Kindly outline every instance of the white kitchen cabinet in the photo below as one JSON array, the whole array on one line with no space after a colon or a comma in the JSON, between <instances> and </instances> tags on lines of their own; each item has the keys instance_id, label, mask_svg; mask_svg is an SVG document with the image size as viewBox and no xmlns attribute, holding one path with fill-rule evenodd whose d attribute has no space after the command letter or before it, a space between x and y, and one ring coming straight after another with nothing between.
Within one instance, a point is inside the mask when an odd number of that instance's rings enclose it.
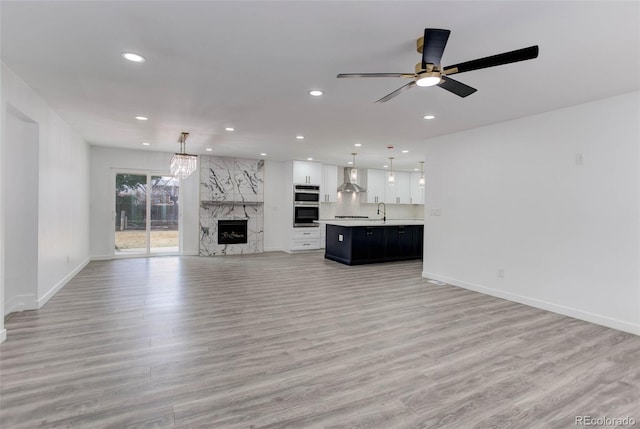
<instances>
[{"instance_id":1,"label":"white kitchen cabinet","mask_svg":"<svg viewBox=\"0 0 640 429\"><path fill-rule=\"evenodd\" d=\"M320 229L316 227L309 227L305 228L293 228L291 238L290 249L291 251L304 250L315 250L320 249L320 237L321 239Z\"/></svg>"},{"instance_id":2,"label":"white kitchen cabinet","mask_svg":"<svg viewBox=\"0 0 640 429\"><path fill-rule=\"evenodd\" d=\"M319 162L301 161L293 161L293 180L294 184L305 184L320 185L322 180L322 166Z\"/></svg>"},{"instance_id":3,"label":"white kitchen cabinet","mask_svg":"<svg viewBox=\"0 0 640 429\"><path fill-rule=\"evenodd\" d=\"M324 163L321 167L322 171L322 179L320 187L320 202L337 202L338 173L338 167L334 165L324 165Z\"/></svg>"},{"instance_id":4,"label":"white kitchen cabinet","mask_svg":"<svg viewBox=\"0 0 640 429\"><path fill-rule=\"evenodd\" d=\"M366 174L367 181L366 186L367 191L366 194L366 203L378 203L385 202L385 191L387 179L387 172L383 170L367 169Z\"/></svg>"},{"instance_id":5,"label":"white kitchen cabinet","mask_svg":"<svg viewBox=\"0 0 640 429\"><path fill-rule=\"evenodd\" d=\"M411 204L411 172L394 171L395 183L391 186L386 180L385 197L384 203L388 204Z\"/></svg>"},{"instance_id":6,"label":"white kitchen cabinet","mask_svg":"<svg viewBox=\"0 0 640 429\"><path fill-rule=\"evenodd\" d=\"M420 182L421 173L411 173L411 204L424 204L424 185L420 185L419 180Z\"/></svg>"}]
</instances>

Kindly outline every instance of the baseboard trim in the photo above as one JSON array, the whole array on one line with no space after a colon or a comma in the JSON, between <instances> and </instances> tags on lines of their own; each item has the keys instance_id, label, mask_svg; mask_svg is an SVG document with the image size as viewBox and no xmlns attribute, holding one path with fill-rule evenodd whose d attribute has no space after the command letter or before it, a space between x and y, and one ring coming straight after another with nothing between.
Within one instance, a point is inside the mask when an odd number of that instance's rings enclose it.
<instances>
[{"instance_id":1,"label":"baseboard trim","mask_svg":"<svg viewBox=\"0 0 640 429\"><path fill-rule=\"evenodd\" d=\"M45 294L37 301L38 308L42 308L45 304L77 274L93 259L89 257L82 262L73 270L68 274L51 289Z\"/></svg>"},{"instance_id":2,"label":"baseboard trim","mask_svg":"<svg viewBox=\"0 0 640 429\"><path fill-rule=\"evenodd\" d=\"M110 260L114 257L111 255L95 255L91 257L91 261L99 261Z\"/></svg>"},{"instance_id":3,"label":"baseboard trim","mask_svg":"<svg viewBox=\"0 0 640 429\"><path fill-rule=\"evenodd\" d=\"M199 256L199 251L187 251L189 252L184 252L179 255L181 256Z\"/></svg>"},{"instance_id":4,"label":"baseboard trim","mask_svg":"<svg viewBox=\"0 0 640 429\"><path fill-rule=\"evenodd\" d=\"M640 324L636 324L594 313L526 296L511 293L455 279L424 271L422 271L422 277L440 281L456 286L492 296L527 305L582 320L640 336Z\"/></svg>"},{"instance_id":5,"label":"baseboard trim","mask_svg":"<svg viewBox=\"0 0 640 429\"><path fill-rule=\"evenodd\" d=\"M38 303L34 294L29 294L27 295L19 295L12 298L6 302L4 314L7 315L14 312L19 312L27 310L34 310L39 308Z\"/></svg>"},{"instance_id":6,"label":"baseboard trim","mask_svg":"<svg viewBox=\"0 0 640 429\"><path fill-rule=\"evenodd\" d=\"M0 343L4 342L6 340L7 332L6 334L6 329L2 329L0 332Z\"/></svg>"}]
</instances>

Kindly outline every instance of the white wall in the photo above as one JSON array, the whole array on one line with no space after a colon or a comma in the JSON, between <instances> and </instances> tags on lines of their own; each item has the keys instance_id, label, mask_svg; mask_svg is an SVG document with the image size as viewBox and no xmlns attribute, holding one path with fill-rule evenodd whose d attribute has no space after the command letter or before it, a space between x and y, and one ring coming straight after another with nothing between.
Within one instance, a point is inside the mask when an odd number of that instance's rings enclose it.
<instances>
[{"instance_id":1,"label":"white wall","mask_svg":"<svg viewBox=\"0 0 640 429\"><path fill-rule=\"evenodd\" d=\"M282 219L288 217L284 211L287 206L284 199L290 194L284 191L291 188L287 186L285 182L287 163L281 162L266 160L264 170L264 251L284 251L286 238L289 232L284 229L284 223Z\"/></svg>"},{"instance_id":2,"label":"white wall","mask_svg":"<svg viewBox=\"0 0 640 429\"><path fill-rule=\"evenodd\" d=\"M40 97L6 66L2 63L2 136L3 156L7 154L6 146L12 144L4 133L7 117L7 107L38 126L38 159L32 161L37 162L39 175L38 182L38 200L37 227L38 235L37 258L37 305L41 306L89 261L89 165L88 146L55 112L48 107ZM21 210L18 206L9 208L3 201L3 226L6 234L6 210ZM4 249L3 259L13 249ZM4 186L10 185L4 177Z\"/></svg>"},{"instance_id":3,"label":"white wall","mask_svg":"<svg viewBox=\"0 0 640 429\"><path fill-rule=\"evenodd\" d=\"M5 183L4 174L0 174L0 310L5 308L5 285L4 281L5 273L5 218L4 213L5 209L4 196L4 190ZM3 86L3 67L0 65L0 169L5 159L5 129L4 122L6 115L6 106L4 101ZM6 340L6 330L4 327L4 312L0 318L0 343Z\"/></svg>"},{"instance_id":4,"label":"white wall","mask_svg":"<svg viewBox=\"0 0 640 429\"><path fill-rule=\"evenodd\" d=\"M39 126L8 105L6 109L4 125L5 147L2 170L5 186L1 191L6 209L4 219L5 223L4 246L6 250L4 270L4 287L5 295L3 316L19 310L38 309L37 296L38 282L37 271L33 268L38 266L38 205L39 195L38 152Z\"/></svg>"},{"instance_id":5,"label":"white wall","mask_svg":"<svg viewBox=\"0 0 640 429\"><path fill-rule=\"evenodd\" d=\"M128 171L154 172L160 174L169 174L169 165L172 153L158 152L150 150L133 150L91 146L90 153L91 175L91 254L94 259L107 259L113 257L114 236L115 172ZM180 239L182 243L182 254L189 255L198 255L198 229L199 191L198 174L194 173L180 183Z\"/></svg>"},{"instance_id":6,"label":"white wall","mask_svg":"<svg viewBox=\"0 0 640 429\"><path fill-rule=\"evenodd\" d=\"M424 276L623 330L640 334L640 213L639 209L640 133L640 93L629 94L429 140L426 146L427 171ZM576 165L576 154L584 154L584 165ZM441 216L428 216L432 209L441 209ZM504 278L498 278L498 269L504 269Z\"/></svg>"}]
</instances>

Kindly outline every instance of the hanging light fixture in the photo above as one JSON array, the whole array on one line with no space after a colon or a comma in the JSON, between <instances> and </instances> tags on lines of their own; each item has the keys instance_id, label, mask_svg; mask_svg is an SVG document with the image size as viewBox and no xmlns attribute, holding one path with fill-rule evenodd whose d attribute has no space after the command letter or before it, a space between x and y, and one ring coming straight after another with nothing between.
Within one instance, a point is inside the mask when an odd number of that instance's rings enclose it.
<instances>
[{"instance_id":1,"label":"hanging light fixture","mask_svg":"<svg viewBox=\"0 0 640 429\"><path fill-rule=\"evenodd\" d=\"M355 156L358 154L356 153L351 153L353 158L351 172L351 183L357 184L358 174L358 173L355 162Z\"/></svg>"},{"instance_id":2,"label":"hanging light fixture","mask_svg":"<svg viewBox=\"0 0 640 429\"><path fill-rule=\"evenodd\" d=\"M420 184L418 185L422 187L425 185L424 168L424 161L420 161L420 170L421 174L418 183Z\"/></svg>"},{"instance_id":3,"label":"hanging light fixture","mask_svg":"<svg viewBox=\"0 0 640 429\"><path fill-rule=\"evenodd\" d=\"M180 152L173 155L170 164L170 174L181 180L185 179L197 169L197 155L193 155L185 153L185 143L189 133L187 132L182 132L178 141L180 144Z\"/></svg>"},{"instance_id":4,"label":"hanging light fixture","mask_svg":"<svg viewBox=\"0 0 640 429\"><path fill-rule=\"evenodd\" d=\"M393 157L389 157L390 163L390 170L388 176L388 184L390 185L394 185L395 183L395 176L393 170L393 165L392 163L394 158Z\"/></svg>"}]
</instances>

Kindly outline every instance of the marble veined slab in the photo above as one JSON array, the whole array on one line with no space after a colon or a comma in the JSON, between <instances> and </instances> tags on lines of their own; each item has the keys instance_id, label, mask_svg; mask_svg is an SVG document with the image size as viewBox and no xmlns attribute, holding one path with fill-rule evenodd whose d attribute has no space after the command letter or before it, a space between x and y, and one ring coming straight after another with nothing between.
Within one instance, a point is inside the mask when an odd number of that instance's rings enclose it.
<instances>
[{"instance_id":1,"label":"marble veined slab","mask_svg":"<svg viewBox=\"0 0 640 429\"><path fill-rule=\"evenodd\" d=\"M264 160L257 160L237 158L203 156L201 161L200 188L201 201L225 201L248 202L264 202Z\"/></svg>"},{"instance_id":2,"label":"marble veined slab","mask_svg":"<svg viewBox=\"0 0 640 429\"><path fill-rule=\"evenodd\" d=\"M201 156L200 168L200 256L210 256L251 253L261 253L263 249L263 243L264 211L262 202L264 201L264 160L208 156ZM247 243L218 244L218 220L247 220Z\"/></svg>"}]
</instances>

